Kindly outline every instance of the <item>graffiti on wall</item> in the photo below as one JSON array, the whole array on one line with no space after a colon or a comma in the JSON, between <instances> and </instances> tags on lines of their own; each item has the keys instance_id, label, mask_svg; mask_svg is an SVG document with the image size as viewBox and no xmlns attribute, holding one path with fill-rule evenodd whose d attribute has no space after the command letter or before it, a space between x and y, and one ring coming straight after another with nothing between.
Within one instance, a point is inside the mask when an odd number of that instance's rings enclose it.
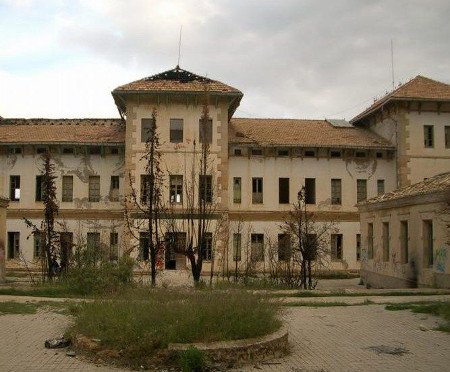
<instances>
[{"instance_id":1,"label":"graffiti on wall","mask_svg":"<svg viewBox=\"0 0 450 372\"><path fill-rule=\"evenodd\" d=\"M447 259L447 248L445 247L441 247L436 250L435 261L435 268L436 272L441 273L445 273L446 269Z\"/></svg>"}]
</instances>

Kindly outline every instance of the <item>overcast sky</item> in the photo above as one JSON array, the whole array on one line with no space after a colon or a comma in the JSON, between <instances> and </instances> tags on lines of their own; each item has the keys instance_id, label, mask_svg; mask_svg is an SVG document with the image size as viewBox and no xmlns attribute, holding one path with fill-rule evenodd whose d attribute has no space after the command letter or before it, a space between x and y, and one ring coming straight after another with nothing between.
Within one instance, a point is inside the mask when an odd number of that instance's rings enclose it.
<instances>
[{"instance_id":1,"label":"overcast sky","mask_svg":"<svg viewBox=\"0 0 450 372\"><path fill-rule=\"evenodd\" d=\"M245 94L235 117L320 118L351 118L392 87L391 70L391 38L394 43L395 83L405 82L419 74L450 84L450 0L400 0L384 1L368 0L324 1L276 0L182 0L176 1L140 0L0 0L0 115L4 117L118 117L117 111L110 93L116 86L173 68L177 64L179 31L182 24L181 68L224 82L241 90Z\"/></svg>"}]
</instances>

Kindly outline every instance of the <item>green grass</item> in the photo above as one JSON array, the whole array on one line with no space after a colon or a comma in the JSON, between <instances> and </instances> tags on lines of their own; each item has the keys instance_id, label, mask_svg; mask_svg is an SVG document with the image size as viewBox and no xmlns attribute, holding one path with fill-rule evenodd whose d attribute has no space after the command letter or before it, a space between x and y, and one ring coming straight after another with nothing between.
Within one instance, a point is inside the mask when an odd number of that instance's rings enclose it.
<instances>
[{"instance_id":1,"label":"green grass","mask_svg":"<svg viewBox=\"0 0 450 372\"><path fill-rule=\"evenodd\" d=\"M400 296L424 296L437 295L450 294L450 291L441 292L437 291L422 292L400 291L397 292L393 291L381 293L373 292L352 292L348 293L344 291L335 291L324 293L309 291L299 291L301 292L287 293L278 293L271 295L274 297L290 297L307 298L330 297L356 297L379 296L383 297Z\"/></svg>"},{"instance_id":2,"label":"green grass","mask_svg":"<svg viewBox=\"0 0 450 372\"><path fill-rule=\"evenodd\" d=\"M401 310L406 310L408 309L415 313L423 313L430 314L441 317L445 320L445 323L436 328L438 330L450 333L450 301L446 301L444 302L420 303L410 303L394 304L390 304L385 307L386 310L394 311Z\"/></svg>"},{"instance_id":3,"label":"green grass","mask_svg":"<svg viewBox=\"0 0 450 372\"><path fill-rule=\"evenodd\" d=\"M37 310L38 306L37 304L33 303L22 303L10 301L6 302L0 302L0 315L17 314L35 314Z\"/></svg>"},{"instance_id":4,"label":"green grass","mask_svg":"<svg viewBox=\"0 0 450 372\"><path fill-rule=\"evenodd\" d=\"M231 290L225 293L223 291L193 290L188 291L155 289L151 290L142 288L122 293L116 297L111 297L90 302L78 304L74 312L75 320L73 328L69 330L69 336L79 334L92 338L100 339L103 347L122 350L122 355L134 364L155 354L159 349L166 348L169 343L209 342L242 339L260 336L273 332L281 326L281 322L278 318L279 304L269 301L264 297L244 291Z\"/></svg>"},{"instance_id":5,"label":"green grass","mask_svg":"<svg viewBox=\"0 0 450 372\"><path fill-rule=\"evenodd\" d=\"M70 288L56 283L54 284L43 284L21 288L14 287L4 288L0 288L0 295L24 296L43 297L56 298L73 297L77 297Z\"/></svg>"},{"instance_id":6,"label":"green grass","mask_svg":"<svg viewBox=\"0 0 450 372\"><path fill-rule=\"evenodd\" d=\"M354 305L343 302L292 302L283 304L284 306L293 307L312 307L316 308L321 307L339 307L350 306L354 306Z\"/></svg>"}]
</instances>

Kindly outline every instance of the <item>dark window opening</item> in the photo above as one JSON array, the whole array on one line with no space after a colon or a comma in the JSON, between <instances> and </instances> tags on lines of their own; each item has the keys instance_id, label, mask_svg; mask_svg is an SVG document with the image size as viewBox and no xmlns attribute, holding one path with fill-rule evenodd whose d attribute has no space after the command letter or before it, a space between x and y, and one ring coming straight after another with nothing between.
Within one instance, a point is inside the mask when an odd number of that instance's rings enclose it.
<instances>
[{"instance_id":1,"label":"dark window opening","mask_svg":"<svg viewBox=\"0 0 450 372\"><path fill-rule=\"evenodd\" d=\"M278 234L278 260L281 261L286 261L290 259L291 257L291 243L290 236L287 234Z\"/></svg>"},{"instance_id":2,"label":"dark window opening","mask_svg":"<svg viewBox=\"0 0 450 372\"><path fill-rule=\"evenodd\" d=\"M20 176L10 176L10 200L13 201L19 201L20 199Z\"/></svg>"},{"instance_id":3,"label":"dark window opening","mask_svg":"<svg viewBox=\"0 0 450 372\"><path fill-rule=\"evenodd\" d=\"M252 203L255 204L262 204L263 202L263 178L252 178Z\"/></svg>"},{"instance_id":4,"label":"dark window opening","mask_svg":"<svg viewBox=\"0 0 450 372\"><path fill-rule=\"evenodd\" d=\"M305 203L308 204L315 204L316 202L316 193L315 182L315 178L305 178Z\"/></svg>"},{"instance_id":5,"label":"dark window opening","mask_svg":"<svg viewBox=\"0 0 450 372\"><path fill-rule=\"evenodd\" d=\"M206 119L201 118L199 121L199 139L200 143L205 143L212 144L213 130L212 131L213 125L212 119L204 120Z\"/></svg>"},{"instance_id":6,"label":"dark window opening","mask_svg":"<svg viewBox=\"0 0 450 372\"><path fill-rule=\"evenodd\" d=\"M210 203L212 202L212 176L210 175L200 175L199 178L199 200L203 202Z\"/></svg>"},{"instance_id":7,"label":"dark window opening","mask_svg":"<svg viewBox=\"0 0 450 372\"><path fill-rule=\"evenodd\" d=\"M342 260L343 252L343 235L341 234L331 234L331 259L334 260Z\"/></svg>"},{"instance_id":8,"label":"dark window opening","mask_svg":"<svg viewBox=\"0 0 450 372\"><path fill-rule=\"evenodd\" d=\"M288 204L289 202L289 178L279 178L279 203L282 204Z\"/></svg>"},{"instance_id":9,"label":"dark window opening","mask_svg":"<svg viewBox=\"0 0 450 372\"><path fill-rule=\"evenodd\" d=\"M183 141L183 119L170 119L170 142L173 143L182 143Z\"/></svg>"}]
</instances>

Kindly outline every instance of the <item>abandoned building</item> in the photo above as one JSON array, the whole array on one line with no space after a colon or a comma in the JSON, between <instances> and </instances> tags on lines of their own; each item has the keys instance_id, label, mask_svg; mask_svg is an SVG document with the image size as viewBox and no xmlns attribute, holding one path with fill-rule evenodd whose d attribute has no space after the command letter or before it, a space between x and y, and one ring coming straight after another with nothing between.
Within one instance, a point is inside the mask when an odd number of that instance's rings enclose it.
<instances>
[{"instance_id":1,"label":"abandoned building","mask_svg":"<svg viewBox=\"0 0 450 372\"><path fill-rule=\"evenodd\" d=\"M38 223L42 219L41 154L50 151L57 166L57 196L60 208L58 219L64 227L60 244L108 247L112 259L126 252L139 259L145 246L145 231L141 232L140 239L127 233L124 198L134 190L142 196L145 192L141 181L145 173L144 155L146 138L145 130L151 122L152 111L156 108L163 167L165 172L163 198L171 208L182 212L188 196L184 185L190 166L195 162L196 146L204 140L210 144L211 174L198 185L207 188L209 197L226 222L224 235L213 234L217 226L211 225L211 239L204 253L204 271L209 272L213 260L216 270L224 270L237 264L243 269L250 251L258 270L267 270L271 259L285 259L275 253L283 238L280 226L296 199L298 191L304 185L308 210L315 212L317 221L334 221L334 229L330 233L327 269L359 269L366 241L361 235L357 203L450 170L450 85L418 76L379 100L352 120L318 120L233 118L243 96L239 89L177 68L120 86L111 92L121 117L112 119L0 119L0 194L9 198L6 227L6 267L36 264L43 245L38 236L31 236L23 217ZM185 256L166 247L163 265L166 269L184 269L188 264ZM200 138L199 128L205 85L209 96L209 123L206 138Z\"/></svg>"}]
</instances>

